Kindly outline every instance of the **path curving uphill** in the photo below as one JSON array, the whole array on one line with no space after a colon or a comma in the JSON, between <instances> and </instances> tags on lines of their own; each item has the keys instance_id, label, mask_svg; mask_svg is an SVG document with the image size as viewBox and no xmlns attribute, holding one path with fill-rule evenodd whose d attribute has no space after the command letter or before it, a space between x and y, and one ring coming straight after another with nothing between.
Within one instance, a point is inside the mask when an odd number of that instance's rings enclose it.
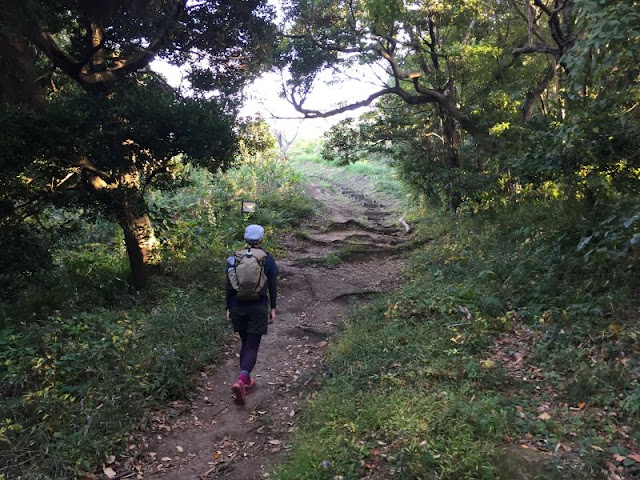
<instances>
[{"instance_id":1,"label":"path curving uphill","mask_svg":"<svg viewBox=\"0 0 640 480\"><path fill-rule=\"evenodd\" d=\"M333 183L312 176L308 191L321 207L321 212L298 230L282 239L286 256L277 259L280 270L278 317L263 340L254 374L256 383L243 408L234 404L231 387L237 373L236 343L229 345L223 362L203 373L193 402L175 402L168 409L154 413L152 431L141 441L146 447L141 451L131 451L130 463L129 477L178 480L235 478L248 480L264 478L267 468L283 460L301 408L313 394L321 373L322 360L335 328L344 320L354 302L378 293L391 291L397 286L402 257L397 249L409 238L392 205L384 205L367 193L364 183L345 185Z\"/></svg>"}]
</instances>

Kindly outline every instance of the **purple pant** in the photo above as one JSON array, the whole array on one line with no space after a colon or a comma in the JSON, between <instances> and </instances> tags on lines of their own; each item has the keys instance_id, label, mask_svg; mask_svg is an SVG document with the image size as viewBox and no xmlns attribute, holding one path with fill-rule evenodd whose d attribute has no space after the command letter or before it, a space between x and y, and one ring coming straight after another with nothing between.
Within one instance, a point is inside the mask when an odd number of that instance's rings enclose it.
<instances>
[{"instance_id":1,"label":"purple pant","mask_svg":"<svg viewBox=\"0 0 640 480\"><path fill-rule=\"evenodd\" d=\"M240 358L240 366L241 370L250 373L255 366L262 335L250 333L243 331L239 333L241 340L241 346L239 354Z\"/></svg>"}]
</instances>

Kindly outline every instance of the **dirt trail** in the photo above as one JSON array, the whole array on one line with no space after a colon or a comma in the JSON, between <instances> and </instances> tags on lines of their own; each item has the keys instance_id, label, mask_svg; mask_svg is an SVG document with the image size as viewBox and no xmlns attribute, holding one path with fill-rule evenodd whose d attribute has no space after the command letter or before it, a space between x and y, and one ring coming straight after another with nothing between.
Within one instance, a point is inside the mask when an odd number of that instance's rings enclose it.
<instances>
[{"instance_id":1,"label":"dirt trail","mask_svg":"<svg viewBox=\"0 0 640 480\"><path fill-rule=\"evenodd\" d=\"M232 403L231 386L238 372L237 344L229 345L224 362L203 373L196 397L192 402L176 402L169 408L154 415L153 430L144 441L148 446L135 458L135 464L144 466L141 473L131 470L131 477L180 480L232 478L246 480L263 478L268 467L283 460L291 433L295 429L299 410L313 393L315 381L321 374L322 359L332 333L349 312L355 299L392 289L397 283L397 275L401 268L399 256L393 254L391 247L407 237L391 207L381 205L363 194L365 184L331 185L317 181L309 187L311 196L327 207L298 232L283 239L286 257L277 259L280 270L278 317L263 340L255 370L256 385L248 396L246 406L240 407ZM365 260L350 260L331 268L320 260L346 246L366 249L372 254Z\"/></svg>"}]
</instances>

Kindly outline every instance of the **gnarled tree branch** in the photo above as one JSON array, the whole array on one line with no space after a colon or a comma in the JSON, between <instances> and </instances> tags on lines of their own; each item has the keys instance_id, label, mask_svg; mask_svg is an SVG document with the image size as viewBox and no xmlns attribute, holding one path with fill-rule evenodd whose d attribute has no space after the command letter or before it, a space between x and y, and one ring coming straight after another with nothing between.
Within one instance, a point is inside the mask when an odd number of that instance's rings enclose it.
<instances>
[{"instance_id":1,"label":"gnarled tree branch","mask_svg":"<svg viewBox=\"0 0 640 480\"><path fill-rule=\"evenodd\" d=\"M54 65L72 78L85 90L91 91L130 73L144 68L154 59L158 52L168 44L171 32L179 20L186 6L187 0L174 0L173 5L173 10L154 40L148 47L139 50L127 58L122 58L113 62L111 66L103 69L83 68L88 64L92 65L96 54L101 55L102 37L103 33L96 24L91 25L91 34L94 38L92 43L93 49L89 58L83 61L76 59L61 48L57 43L49 31L45 28L38 32L29 36L30 41L49 58ZM96 59L98 64L103 59Z\"/></svg>"}]
</instances>

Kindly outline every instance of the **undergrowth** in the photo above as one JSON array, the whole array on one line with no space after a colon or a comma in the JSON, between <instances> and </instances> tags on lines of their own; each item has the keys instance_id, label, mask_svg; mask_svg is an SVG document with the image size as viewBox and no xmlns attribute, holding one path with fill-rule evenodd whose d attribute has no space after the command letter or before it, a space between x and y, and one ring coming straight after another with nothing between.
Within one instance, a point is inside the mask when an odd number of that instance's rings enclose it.
<instances>
[{"instance_id":1,"label":"undergrowth","mask_svg":"<svg viewBox=\"0 0 640 480\"><path fill-rule=\"evenodd\" d=\"M120 229L105 220L87 224L75 237L62 240L53 255L53 268L0 305L0 478L45 479L64 479L81 477L124 446L130 432L147 424L149 409L161 402L188 397L201 367L215 362L230 333L223 314L224 258L242 243L242 232L249 221L264 224L266 232L266 248L277 254L276 234L287 230L311 212L309 200L300 192L300 177L285 164L272 157L242 164L233 170L215 176L195 168L187 168L183 187L172 192L150 192L148 199L161 246L162 261L153 267L150 291L138 294L128 288L128 265ZM256 213L243 215L240 211L242 199L257 201Z\"/></svg>"},{"instance_id":2,"label":"undergrowth","mask_svg":"<svg viewBox=\"0 0 640 480\"><path fill-rule=\"evenodd\" d=\"M396 294L375 300L352 316L334 341L326 362L324 388L311 398L287 463L273 472L270 479L421 479L604 478L613 471L627 479L640 474L640 467L633 457L640 443L638 417L640 354L638 347L638 290L637 205L610 205L588 210L574 203L540 200L455 218L450 214L430 212L421 223L418 234L425 242L410 255L405 284Z\"/></svg>"}]
</instances>

